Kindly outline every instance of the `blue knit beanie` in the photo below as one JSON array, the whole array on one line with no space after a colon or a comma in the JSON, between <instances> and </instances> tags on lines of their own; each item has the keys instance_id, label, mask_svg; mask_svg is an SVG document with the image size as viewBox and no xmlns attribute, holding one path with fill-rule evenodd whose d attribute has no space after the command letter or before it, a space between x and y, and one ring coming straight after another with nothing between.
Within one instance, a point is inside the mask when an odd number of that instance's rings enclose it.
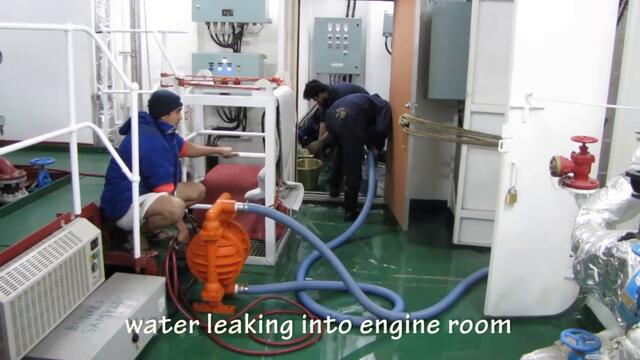
<instances>
[{"instance_id":1,"label":"blue knit beanie","mask_svg":"<svg viewBox=\"0 0 640 360\"><path fill-rule=\"evenodd\" d=\"M184 106L179 96L168 90L162 89L154 92L149 99L148 104L149 113L154 119L159 120L164 116L170 113L174 110L178 108Z\"/></svg>"}]
</instances>

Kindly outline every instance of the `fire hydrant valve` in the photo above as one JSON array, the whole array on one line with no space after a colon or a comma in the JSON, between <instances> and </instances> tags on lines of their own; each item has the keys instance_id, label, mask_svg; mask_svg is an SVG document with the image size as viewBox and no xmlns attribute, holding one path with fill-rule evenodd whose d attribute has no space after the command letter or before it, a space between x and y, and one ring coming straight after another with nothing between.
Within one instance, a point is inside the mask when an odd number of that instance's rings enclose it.
<instances>
[{"instance_id":1,"label":"fire hydrant valve","mask_svg":"<svg viewBox=\"0 0 640 360\"><path fill-rule=\"evenodd\" d=\"M598 139L590 136L574 136L570 140L582 144L579 148L579 152L571 152L571 160L561 156L553 156L549 165L551 175L554 177L561 177L560 181L561 185L578 190L594 190L598 188L600 184L598 180L592 179L589 177L592 165L595 161L595 156L590 153L586 144L594 143L598 142Z\"/></svg>"}]
</instances>

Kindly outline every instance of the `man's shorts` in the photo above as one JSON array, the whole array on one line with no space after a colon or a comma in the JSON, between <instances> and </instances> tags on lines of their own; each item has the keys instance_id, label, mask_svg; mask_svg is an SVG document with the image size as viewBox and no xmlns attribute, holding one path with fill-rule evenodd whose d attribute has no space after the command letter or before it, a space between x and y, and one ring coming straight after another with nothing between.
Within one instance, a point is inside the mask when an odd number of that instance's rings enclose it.
<instances>
[{"instance_id":1,"label":"man's shorts","mask_svg":"<svg viewBox=\"0 0 640 360\"><path fill-rule=\"evenodd\" d=\"M169 195L165 192L158 193L152 192L139 196L139 202L140 210L139 214L140 218L140 224L142 224L145 214L155 200L162 196ZM116 225L120 228L127 231L133 231L133 204L132 204L125 215L116 222Z\"/></svg>"}]
</instances>

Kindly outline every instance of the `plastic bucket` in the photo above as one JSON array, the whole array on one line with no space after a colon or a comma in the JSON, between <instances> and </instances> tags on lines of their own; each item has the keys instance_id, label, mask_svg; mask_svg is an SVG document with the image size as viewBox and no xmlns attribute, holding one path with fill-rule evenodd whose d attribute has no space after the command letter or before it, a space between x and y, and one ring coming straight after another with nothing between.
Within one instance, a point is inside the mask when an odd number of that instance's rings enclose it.
<instances>
[{"instance_id":1,"label":"plastic bucket","mask_svg":"<svg viewBox=\"0 0 640 360\"><path fill-rule=\"evenodd\" d=\"M302 183L305 189L314 189L317 187L319 178L320 170L322 163L320 160L312 158L305 158L297 160L297 172L298 182Z\"/></svg>"}]
</instances>

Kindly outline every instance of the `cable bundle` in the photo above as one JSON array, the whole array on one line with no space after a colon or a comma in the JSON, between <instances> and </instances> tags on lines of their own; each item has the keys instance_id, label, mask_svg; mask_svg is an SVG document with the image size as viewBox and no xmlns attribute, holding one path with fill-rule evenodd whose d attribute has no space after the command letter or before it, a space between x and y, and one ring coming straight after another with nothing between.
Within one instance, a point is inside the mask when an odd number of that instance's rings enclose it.
<instances>
[{"instance_id":1,"label":"cable bundle","mask_svg":"<svg viewBox=\"0 0 640 360\"><path fill-rule=\"evenodd\" d=\"M210 130L233 131L240 129L244 132L247 128L247 121L248 117L247 112L249 110L245 107L217 107L216 110L217 114L224 123L234 125L232 126L218 126L210 128ZM240 136L220 135L210 135L206 137L208 146L217 146L218 140L225 138L237 138Z\"/></svg>"},{"instance_id":2,"label":"cable bundle","mask_svg":"<svg viewBox=\"0 0 640 360\"><path fill-rule=\"evenodd\" d=\"M212 22L205 22L210 37L214 43L220 47L232 49L234 53L241 53L242 41L249 24L242 24L230 23L220 27L219 22L215 27L215 33L212 29Z\"/></svg>"}]
</instances>

